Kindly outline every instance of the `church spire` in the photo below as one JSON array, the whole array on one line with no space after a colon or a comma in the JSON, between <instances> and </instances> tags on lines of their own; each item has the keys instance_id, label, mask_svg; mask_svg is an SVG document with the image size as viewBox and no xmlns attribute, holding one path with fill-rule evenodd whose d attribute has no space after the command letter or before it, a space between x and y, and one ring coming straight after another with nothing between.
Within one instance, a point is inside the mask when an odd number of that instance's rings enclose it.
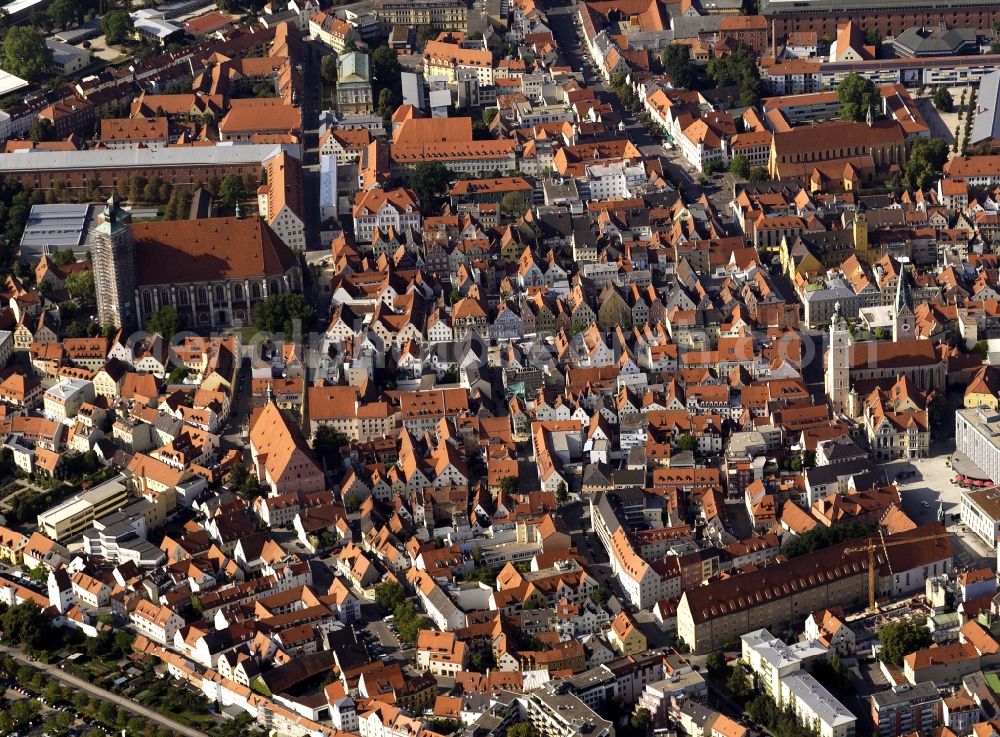
<instances>
[{"instance_id":1,"label":"church spire","mask_svg":"<svg viewBox=\"0 0 1000 737\"><path fill-rule=\"evenodd\" d=\"M896 293L893 306L893 342L914 338L914 332L915 314L913 310L912 297L909 281L909 273L904 267L900 272L896 287Z\"/></svg>"}]
</instances>

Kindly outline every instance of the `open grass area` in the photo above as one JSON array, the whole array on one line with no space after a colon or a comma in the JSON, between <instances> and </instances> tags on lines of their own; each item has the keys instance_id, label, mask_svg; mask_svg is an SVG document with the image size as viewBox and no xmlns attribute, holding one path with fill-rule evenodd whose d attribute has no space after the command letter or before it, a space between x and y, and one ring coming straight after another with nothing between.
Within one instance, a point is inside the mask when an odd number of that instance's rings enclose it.
<instances>
[{"instance_id":1,"label":"open grass area","mask_svg":"<svg viewBox=\"0 0 1000 737\"><path fill-rule=\"evenodd\" d=\"M996 695L1000 696L1000 676L995 672L984 674L987 684Z\"/></svg>"}]
</instances>

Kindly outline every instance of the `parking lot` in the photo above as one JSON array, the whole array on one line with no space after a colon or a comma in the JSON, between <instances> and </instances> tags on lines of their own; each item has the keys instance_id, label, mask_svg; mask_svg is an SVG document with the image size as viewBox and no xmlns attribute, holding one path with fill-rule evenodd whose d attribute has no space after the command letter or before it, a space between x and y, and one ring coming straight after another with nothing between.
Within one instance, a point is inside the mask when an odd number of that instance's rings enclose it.
<instances>
[{"instance_id":1,"label":"parking lot","mask_svg":"<svg viewBox=\"0 0 1000 737\"><path fill-rule=\"evenodd\" d=\"M356 625L356 631L359 641L364 645L372 660L396 661L402 664L410 663L415 656L415 650L404 643L398 638L398 631L390 618L388 622L383 619L383 612L379 607L373 604L365 604L362 608L361 621L368 624Z\"/></svg>"}]
</instances>

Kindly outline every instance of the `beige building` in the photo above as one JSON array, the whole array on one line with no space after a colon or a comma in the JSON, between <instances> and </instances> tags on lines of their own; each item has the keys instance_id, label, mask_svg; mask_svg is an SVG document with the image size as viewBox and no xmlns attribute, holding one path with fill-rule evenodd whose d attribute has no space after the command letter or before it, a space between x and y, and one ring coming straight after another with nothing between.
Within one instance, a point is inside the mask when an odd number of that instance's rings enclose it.
<instances>
[{"instance_id":1,"label":"beige building","mask_svg":"<svg viewBox=\"0 0 1000 737\"><path fill-rule=\"evenodd\" d=\"M90 526L94 520L103 517L126 503L129 497L128 490L121 475L94 488L82 492L37 516L38 529L42 534L55 541L62 542L77 536Z\"/></svg>"},{"instance_id":2,"label":"beige building","mask_svg":"<svg viewBox=\"0 0 1000 737\"><path fill-rule=\"evenodd\" d=\"M45 392L43 396L43 407L46 414L56 419L61 420L75 417L84 403L92 402L95 397L95 388L93 382L88 380L67 378L60 381Z\"/></svg>"},{"instance_id":3,"label":"beige building","mask_svg":"<svg viewBox=\"0 0 1000 737\"><path fill-rule=\"evenodd\" d=\"M376 0L373 9L383 24L387 26L408 26L416 28L428 26L436 30L453 30L466 31L468 23L468 5L460 0Z\"/></svg>"},{"instance_id":4,"label":"beige building","mask_svg":"<svg viewBox=\"0 0 1000 737\"><path fill-rule=\"evenodd\" d=\"M789 706L803 726L816 731L820 737L851 737L855 734L857 718L803 667L810 661L826 659L829 650L815 641L806 641L790 646L772 636L765 628L741 635L742 659L748 665L777 703Z\"/></svg>"},{"instance_id":5,"label":"beige building","mask_svg":"<svg viewBox=\"0 0 1000 737\"><path fill-rule=\"evenodd\" d=\"M465 670L468 660L467 648L465 643L458 640L455 634L451 632L438 632L431 630L420 630L416 646L416 656L418 669L422 671L428 670L436 676L455 677L458 672Z\"/></svg>"}]
</instances>

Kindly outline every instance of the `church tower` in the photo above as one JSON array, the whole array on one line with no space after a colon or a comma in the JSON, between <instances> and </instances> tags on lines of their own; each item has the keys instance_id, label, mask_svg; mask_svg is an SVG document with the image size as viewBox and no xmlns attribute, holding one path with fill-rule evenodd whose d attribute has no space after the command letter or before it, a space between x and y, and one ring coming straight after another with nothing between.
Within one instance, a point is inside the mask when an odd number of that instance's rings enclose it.
<instances>
[{"instance_id":1,"label":"church tower","mask_svg":"<svg viewBox=\"0 0 1000 737\"><path fill-rule=\"evenodd\" d=\"M850 389L849 382L849 366L850 336L845 318L842 316L839 301L835 306L831 321L826 370L824 379L826 392L835 413L844 413L847 409Z\"/></svg>"},{"instance_id":2,"label":"church tower","mask_svg":"<svg viewBox=\"0 0 1000 737\"><path fill-rule=\"evenodd\" d=\"M98 313L97 319L101 325L112 324L116 327L128 329L136 327L134 306L136 279L135 268L134 244L128 223L130 215L119 207L117 199L113 194L108 200L92 231L92 257Z\"/></svg>"},{"instance_id":3,"label":"church tower","mask_svg":"<svg viewBox=\"0 0 1000 737\"><path fill-rule=\"evenodd\" d=\"M912 307L912 299L909 282L909 273L903 268L898 279L893 311L893 341L909 340L915 338L915 314Z\"/></svg>"}]
</instances>

